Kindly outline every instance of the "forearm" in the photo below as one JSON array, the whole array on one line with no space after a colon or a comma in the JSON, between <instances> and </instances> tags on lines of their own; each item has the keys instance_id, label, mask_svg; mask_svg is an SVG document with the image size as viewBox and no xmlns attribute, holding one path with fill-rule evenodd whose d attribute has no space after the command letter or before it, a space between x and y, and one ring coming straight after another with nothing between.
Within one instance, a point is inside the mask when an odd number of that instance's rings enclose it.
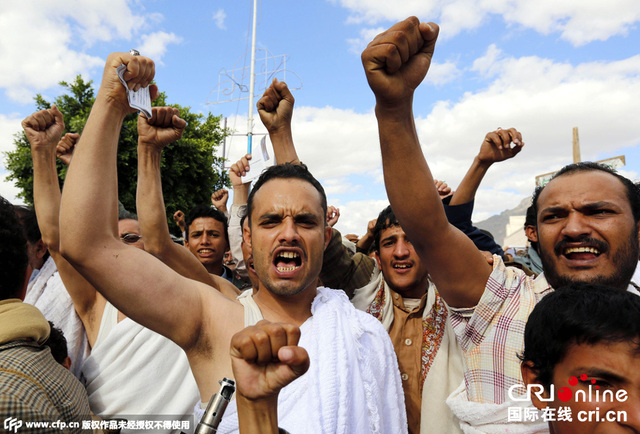
<instances>
[{"instance_id":1,"label":"forearm","mask_svg":"<svg viewBox=\"0 0 640 434\"><path fill-rule=\"evenodd\" d=\"M410 108L403 108L392 110L381 110L377 105L376 110L378 121L385 185L391 206L403 229L412 241L418 253L428 248L430 244L438 243L437 237L448 230L448 222L431 173L421 149Z\"/></svg>"},{"instance_id":2,"label":"forearm","mask_svg":"<svg viewBox=\"0 0 640 434\"><path fill-rule=\"evenodd\" d=\"M241 219L240 215L246 212L246 204L235 204L235 191L234 189L234 203L231 208L228 228L229 244L230 250L233 258L236 262L236 267L235 271L243 278L247 277L246 265L244 261L242 250L242 228L240 224Z\"/></svg>"},{"instance_id":3,"label":"forearm","mask_svg":"<svg viewBox=\"0 0 640 434\"><path fill-rule=\"evenodd\" d=\"M241 395L236 396L239 422L239 430L241 434L267 434L269 433L278 434L277 406L277 396L271 399L255 400L246 399Z\"/></svg>"},{"instance_id":4,"label":"forearm","mask_svg":"<svg viewBox=\"0 0 640 434\"><path fill-rule=\"evenodd\" d=\"M59 252L59 216L61 195L55 162L55 149L32 149L33 175L33 186L34 206L43 240L51 252Z\"/></svg>"},{"instance_id":5,"label":"forearm","mask_svg":"<svg viewBox=\"0 0 640 434\"><path fill-rule=\"evenodd\" d=\"M354 295L355 290L364 286L370 282L372 274L375 268L375 261L366 255L357 253L353 256L342 243L341 234L336 230L332 228L332 236L323 256L323 265L321 270L320 277L324 285L331 288L344 290L350 298Z\"/></svg>"},{"instance_id":6,"label":"forearm","mask_svg":"<svg viewBox=\"0 0 640 434\"><path fill-rule=\"evenodd\" d=\"M289 162L289 163L298 164L300 163L295 147L292 136L291 126L289 125L280 129L268 132L270 137L274 151L276 164L283 164Z\"/></svg>"},{"instance_id":7,"label":"forearm","mask_svg":"<svg viewBox=\"0 0 640 434\"><path fill-rule=\"evenodd\" d=\"M161 258L174 243L171 239L165 214L165 209L161 181L161 151L154 149L150 146L139 144L138 149L138 180L136 194L136 205L141 230L143 234L145 245L145 250L154 255Z\"/></svg>"},{"instance_id":8,"label":"forearm","mask_svg":"<svg viewBox=\"0 0 640 434\"><path fill-rule=\"evenodd\" d=\"M372 235L368 232L361 238L360 238L356 244L356 247L357 251L366 254L368 253L374 240Z\"/></svg>"},{"instance_id":9,"label":"forearm","mask_svg":"<svg viewBox=\"0 0 640 434\"><path fill-rule=\"evenodd\" d=\"M161 151L141 143L138 147L138 182L136 198L139 222L145 245L145 250L158 258L181 275L212 285L212 281L207 271L197 259L186 249L172 241L166 219L161 180Z\"/></svg>"},{"instance_id":10,"label":"forearm","mask_svg":"<svg viewBox=\"0 0 640 434\"><path fill-rule=\"evenodd\" d=\"M467 203L474 199L478 188L482 180L486 174L491 164L483 163L476 156L473 162L451 199L450 205L457 205Z\"/></svg>"},{"instance_id":11,"label":"forearm","mask_svg":"<svg viewBox=\"0 0 640 434\"><path fill-rule=\"evenodd\" d=\"M432 176L420 146L411 114L401 110L385 111L376 109L378 118L385 184L391 205L404 231L427 268L440 293L448 304L453 307L470 307L476 304L482 293L491 269L468 237L449 224Z\"/></svg>"},{"instance_id":12,"label":"forearm","mask_svg":"<svg viewBox=\"0 0 640 434\"><path fill-rule=\"evenodd\" d=\"M34 170L34 204L43 240L47 245L58 270L63 283L71 298L75 309L82 320L87 333L90 345L94 344L97 334L96 321L90 320L96 317L93 312L97 297L96 291L62 256L59 251L59 217L61 196L55 162L55 153L53 149L33 149L32 155Z\"/></svg>"}]
</instances>

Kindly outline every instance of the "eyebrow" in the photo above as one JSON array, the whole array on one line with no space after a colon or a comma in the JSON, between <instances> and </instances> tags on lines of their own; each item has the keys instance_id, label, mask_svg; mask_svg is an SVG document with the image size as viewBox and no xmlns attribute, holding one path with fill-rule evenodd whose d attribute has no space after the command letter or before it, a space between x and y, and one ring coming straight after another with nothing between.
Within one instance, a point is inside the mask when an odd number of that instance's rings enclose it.
<instances>
[{"instance_id":1,"label":"eyebrow","mask_svg":"<svg viewBox=\"0 0 640 434\"><path fill-rule=\"evenodd\" d=\"M263 221L261 220L281 219L281 215L279 213L273 212L268 212L259 216L258 220Z\"/></svg>"},{"instance_id":2,"label":"eyebrow","mask_svg":"<svg viewBox=\"0 0 640 434\"><path fill-rule=\"evenodd\" d=\"M620 208L617 204L607 201L599 201L597 202L593 202L582 205L577 208L579 210L595 210L608 207L618 209ZM554 206L545 208L540 211L541 214L546 213L555 213L566 210L570 207L564 206Z\"/></svg>"},{"instance_id":3,"label":"eyebrow","mask_svg":"<svg viewBox=\"0 0 640 434\"><path fill-rule=\"evenodd\" d=\"M304 212L297 214L294 216L294 220L305 220L303 219L317 221L319 217L315 214L310 212Z\"/></svg>"},{"instance_id":4,"label":"eyebrow","mask_svg":"<svg viewBox=\"0 0 640 434\"><path fill-rule=\"evenodd\" d=\"M380 245L381 244L387 241L394 241L398 239L398 235L394 234L381 239L380 241Z\"/></svg>"},{"instance_id":5,"label":"eyebrow","mask_svg":"<svg viewBox=\"0 0 640 434\"><path fill-rule=\"evenodd\" d=\"M615 373L605 369L592 367L579 367L575 369L591 377L596 377L604 379L610 382L619 384L629 382L625 378Z\"/></svg>"}]
</instances>

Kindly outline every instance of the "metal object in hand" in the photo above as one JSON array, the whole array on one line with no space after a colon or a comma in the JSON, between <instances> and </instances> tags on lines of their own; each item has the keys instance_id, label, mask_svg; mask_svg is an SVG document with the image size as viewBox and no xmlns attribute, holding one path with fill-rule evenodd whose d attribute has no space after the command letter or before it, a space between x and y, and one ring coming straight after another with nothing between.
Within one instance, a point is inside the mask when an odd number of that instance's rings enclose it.
<instances>
[{"instance_id":1,"label":"metal object in hand","mask_svg":"<svg viewBox=\"0 0 640 434\"><path fill-rule=\"evenodd\" d=\"M232 396L235 391L235 382L225 377L219 383L221 387L220 391L212 396L210 400L203 416L200 422L195 429L194 434L211 434L216 432L227 406L230 401Z\"/></svg>"}]
</instances>

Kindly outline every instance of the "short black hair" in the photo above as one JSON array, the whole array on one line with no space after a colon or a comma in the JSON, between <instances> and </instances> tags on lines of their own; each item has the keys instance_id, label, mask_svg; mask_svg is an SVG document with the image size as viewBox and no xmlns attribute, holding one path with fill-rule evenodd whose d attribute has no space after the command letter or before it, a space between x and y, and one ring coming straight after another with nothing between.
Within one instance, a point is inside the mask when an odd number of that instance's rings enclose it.
<instances>
[{"instance_id":1,"label":"short black hair","mask_svg":"<svg viewBox=\"0 0 640 434\"><path fill-rule=\"evenodd\" d=\"M546 388L551 384L554 370L557 364L563 360L572 345L579 344L593 345L601 343L631 342L635 347L635 351L640 352L640 296L618 289L607 286L582 282L576 282L559 289L543 298L535 307L528 318L524 335L524 352L520 358L524 362L531 362L541 384Z\"/></svg>"},{"instance_id":2,"label":"short black hair","mask_svg":"<svg viewBox=\"0 0 640 434\"><path fill-rule=\"evenodd\" d=\"M617 178L624 185L633 215L636 224L640 221L640 191L636 185L629 179L621 175L614 169L608 166L599 163L589 162L581 162L565 166L553 176L549 182L561 176L579 172L600 171L610 174ZM547 185L536 187L532 199L532 205L534 214L537 218L538 210L538 200L541 193Z\"/></svg>"},{"instance_id":3,"label":"short black hair","mask_svg":"<svg viewBox=\"0 0 640 434\"><path fill-rule=\"evenodd\" d=\"M118 221L125 220L129 219L138 221L138 215L134 213L125 209L119 211L118 216Z\"/></svg>"},{"instance_id":4,"label":"short black hair","mask_svg":"<svg viewBox=\"0 0 640 434\"><path fill-rule=\"evenodd\" d=\"M324 221L326 226L327 200L325 192L321 184L309 171L306 165L300 164L285 163L272 166L268 168L262 173L253 186L247 201L247 215L249 219L249 224L251 224L251 216L254 204L254 197L258 190L267 182L274 179L298 179L309 182L319 193L321 197L321 206L323 210Z\"/></svg>"},{"instance_id":5,"label":"short black hair","mask_svg":"<svg viewBox=\"0 0 640 434\"><path fill-rule=\"evenodd\" d=\"M537 228L537 213L536 208L531 204L527 209L525 218L524 227L525 231L528 226L532 226ZM538 252L538 242L530 241L531 246Z\"/></svg>"},{"instance_id":6,"label":"short black hair","mask_svg":"<svg viewBox=\"0 0 640 434\"><path fill-rule=\"evenodd\" d=\"M200 204L192 208L187 215L185 219L186 228L185 235L185 240L189 240L189 226L198 218L212 218L222 223L223 223L225 240L229 243L228 230L228 221L225 214L216 208L208 204Z\"/></svg>"},{"instance_id":7,"label":"short black hair","mask_svg":"<svg viewBox=\"0 0 640 434\"><path fill-rule=\"evenodd\" d=\"M63 364L68 356L68 350L67 341L62 331L58 328L50 321L48 321L51 329L49 337L43 345L50 347L53 358L60 364Z\"/></svg>"},{"instance_id":8,"label":"short black hair","mask_svg":"<svg viewBox=\"0 0 640 434\"><path fill-rule=\"evenodd\" d=\"M26 272L28 264L27 249L27 242L24 230L18 219L14 206L0 195L0 240L0 288L0 300L15 298L20 296L26 277Z\"/></svg>"},{"instance_id":9,"label":"short black hair","mask_svg":"<svg viewBox=\"0 0 640 434\"><path fill-rule=\"evenodd\" d=\"M14 205L16 214L18 218L24 229L24 232L28 242L35 243L39 241L42 237L40 229L38 223L36 213L33 207L22 205Z\"/></svg>"},{"instance_id":10,"label":"short black hair","mask_svg":"<svg viewBox=\"0 0 640 434\"><path fill-rule=\"evenodd\" d=\"M376 223L374 227L373 234L374 238L372 247L374 251L379 253L380 245L380 240L382 231L390 227L395 226L400 227L400 224L392 209L390 205L389 205L380 212L377 219Z\"/></svg>"}]
</instances>

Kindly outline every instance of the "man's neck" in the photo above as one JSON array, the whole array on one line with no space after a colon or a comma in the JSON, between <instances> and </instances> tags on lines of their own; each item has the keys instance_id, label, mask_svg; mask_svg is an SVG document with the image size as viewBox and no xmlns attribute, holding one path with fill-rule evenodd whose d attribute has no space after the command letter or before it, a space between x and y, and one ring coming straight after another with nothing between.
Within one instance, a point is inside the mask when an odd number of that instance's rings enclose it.
<instances>
[{"instance_id":1,"label":"man's neck","mask_svg":"<svg viewBox=\"0 0 640 434\"><path fill-rule=\"evenodd\" d=\"M261 284L260 288L253 296L254 300L262 312L264 319L275 322L285 322L300 326L311 316L311 305L317 293L317 288L315 284L305 289L298 294L285 296L274 294Z\"/></svg>"},{"instance_id":2,"label":"man's neck","mask_svg":"<svg viewBox=\"0 0 640 434\"><path fill-rule=\"evenodd\" d=\"M224 268L222 263L210 263L208 264L204 264L206 269L210 274L214 274L218 276L222 276Z\"/></svg>"},{"instance_id":3,"label":"man's neck","mask_svg":"<svg viewBox=\"0 0 640 434\"><path fill-rule=\"evenodd\" d=\"M425 279L425 280L419 283L406 288L399 289L392 286L385 280L388 287L398 294L403 298L407 298L420 299L428 292L429 286L429 279Z\"/></svg>"}]
</instances>

